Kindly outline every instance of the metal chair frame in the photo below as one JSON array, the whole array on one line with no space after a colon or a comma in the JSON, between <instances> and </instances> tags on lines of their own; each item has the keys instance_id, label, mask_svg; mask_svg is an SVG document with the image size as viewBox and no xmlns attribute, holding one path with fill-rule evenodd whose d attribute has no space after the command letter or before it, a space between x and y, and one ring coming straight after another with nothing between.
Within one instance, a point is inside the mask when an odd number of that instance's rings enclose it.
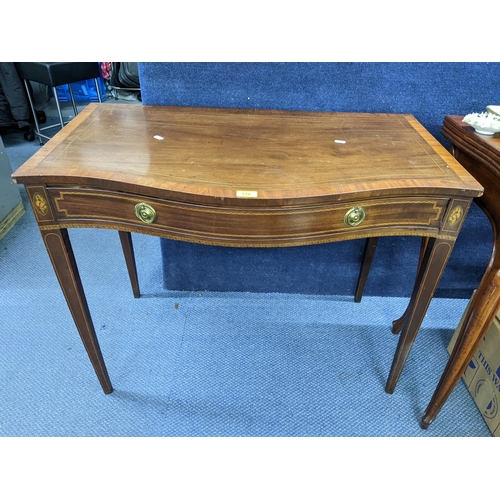
<instances>
[{"instance_id":1,"label":"metal chair frame","mask_svg":"<svg viewBox=\"0 0 500 500\"><path fill-rule=\"evenodd\" d=\"M49 136L42 134L42 131L57 127L63 128L69 121L65 122L62 113L60 104L57 93L57 87L51 87L55 100L60 123L44 127L40 127L37 117L34 104L30 90L28 81L24 79L24 85L25 85L29 101L33 114L35 125L35 132L39 139L41 146L43 143L42 138L48 140L51 138ZM78 115L78 111L71 85L71 83L67 83L75 116ZM98 79L94 78L97 94L98 102L102 102Z\"/></svg>"}]
</instances>

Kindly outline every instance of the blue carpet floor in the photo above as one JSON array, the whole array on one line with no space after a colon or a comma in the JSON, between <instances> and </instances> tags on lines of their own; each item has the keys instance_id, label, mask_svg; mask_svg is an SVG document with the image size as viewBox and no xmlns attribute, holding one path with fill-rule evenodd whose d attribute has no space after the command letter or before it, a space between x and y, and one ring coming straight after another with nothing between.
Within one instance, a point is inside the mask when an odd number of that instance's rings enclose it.
<instances>
[{"instance_id":1,"label":"blue carpet floor","mask_svg":"<svg viewBox=\"0 0 500 500\"><path fill-rule=\"evenodd\" d=\"M99 340L115 391L110 395L103 395L72 321L24 193L21 189L27 212L0 244L0 436L316 436L487 436L491 435L464 384L460 382L434 423L424 432L418 424L447 360L446 347L467 303L466 299L434 299L393 396L384 392L384 387L398 339L390 331L391 322L401 314L407 305L408 298L364 297L360 304L355 304L352 297L268 293L178 292L163 289L159 238L133 234L142 298L133 299L117 232L100 230L69 230ZM3 138L13 170L40 147L35 143L25 143L21 136L14 135Z\"/></svg>"}]
</instances>

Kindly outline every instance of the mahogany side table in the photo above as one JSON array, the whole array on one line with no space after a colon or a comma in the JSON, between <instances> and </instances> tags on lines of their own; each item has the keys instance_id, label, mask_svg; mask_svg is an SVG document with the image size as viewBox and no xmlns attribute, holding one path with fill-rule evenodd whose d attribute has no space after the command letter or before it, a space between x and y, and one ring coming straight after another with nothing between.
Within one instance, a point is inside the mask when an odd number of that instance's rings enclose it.
<instances>
[{"instance_id":1,"label":"mahogany side table","mask_svg":"<svg viewBox=\"0 0 500 500\"><path fill-rule=\"evenodd\" d=\"M25 185L44 242L79 333L105 394L113 390L98 342L66 228L91 227L118 230L135 296L140 295L130 233L135 232L203 244L242 247L293 246L316 244L350 239L402 235L425 237L427 242L386 386L386 392L393 392L471 203L484 189L412 115L308 112L122 105L124 104L90 104L12 175L15 181Z\"/></svg>"},{"instance_id":2,"label":"mahogany side table","mask_svg":"<svg viewBox=\"0 0 500 500\"><path fill-rule=\"evenodd\" d=\"M477 134L472 127L463 122L461 116L446 116L442 130L442 135L451 142L453 155L485 188L483 196L474 200L488 217L493 227L493 246L490 260L465 317L457 342L432 398L422 418L421 427L426 428L432 423L463 374L487 331L500 307L500 255L498 251L500 240L500 132L492 136Z\"/></svg>"}]
</instances>

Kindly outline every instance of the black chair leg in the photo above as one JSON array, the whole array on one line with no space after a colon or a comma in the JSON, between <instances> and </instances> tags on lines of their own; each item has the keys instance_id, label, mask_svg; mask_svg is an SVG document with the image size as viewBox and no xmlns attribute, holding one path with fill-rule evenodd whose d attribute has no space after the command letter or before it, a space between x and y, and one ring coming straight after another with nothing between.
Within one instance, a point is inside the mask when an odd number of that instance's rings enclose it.
<instances>
[{"instance_id":1,"label":"black chair leg","mask_svg":"<svg viewBox=\"0 0 500 500\"><path fill-rule=\"evenodd\" d=\"M24 83L26 90L27 94L33 117L34 120L36 133L39 139L40 145L42 145L43 144L42 137L36 111L33 100L30 86L28 81L24 79Z\"/></svg>"}]
</instances>

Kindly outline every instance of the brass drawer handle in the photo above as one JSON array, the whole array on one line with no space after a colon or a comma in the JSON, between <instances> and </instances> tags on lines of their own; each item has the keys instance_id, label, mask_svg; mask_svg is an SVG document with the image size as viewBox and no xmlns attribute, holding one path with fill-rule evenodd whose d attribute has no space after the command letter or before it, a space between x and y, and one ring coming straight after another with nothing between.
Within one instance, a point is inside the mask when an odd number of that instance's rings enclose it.
<instances>
[{"instance_id":1,"label":"brass drawer handle","mask_svg":"<svg viewBox=\"0 0 500 500\"><path fill-rule=\"evenodd\" d=\"M366 214L364 209L360 206L349 209L344 217L344 221L347 226L353 227L358 225L362 223L365 218Z\"/></svg>"},{"instance_id":2,"label":"brass drawer handle","mask_svg":"<svg viewBox=\"0 0 500 500\"><path fill-rule=\"evenodd\" d=\"M153 223L156 219L157 215L155 210L149 205L145 203L139 203L134 207L134 212L138 219L145 223L149 224Z\"/></svg>"}]
</instances>

